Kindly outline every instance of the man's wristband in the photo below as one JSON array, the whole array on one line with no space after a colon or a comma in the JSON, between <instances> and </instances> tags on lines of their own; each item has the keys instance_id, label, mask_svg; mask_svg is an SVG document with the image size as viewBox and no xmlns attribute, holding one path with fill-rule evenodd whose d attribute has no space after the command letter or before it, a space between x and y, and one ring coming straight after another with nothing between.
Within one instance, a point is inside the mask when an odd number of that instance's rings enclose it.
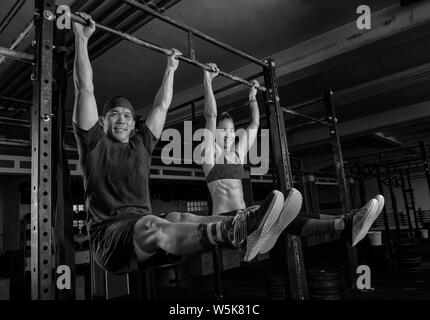
<instances>
[{"instance_id":1,"label":"man's wristband","mask_svg":"<svg viewBox=\"0 0 430 320\"><path fill-rule=\"evenodd\" d=\"M257 100L256 99L252 99L250 100L249 100L248 104L250 104L254 102L255 103L257 103Z\"/></svg>"}]
</instances>

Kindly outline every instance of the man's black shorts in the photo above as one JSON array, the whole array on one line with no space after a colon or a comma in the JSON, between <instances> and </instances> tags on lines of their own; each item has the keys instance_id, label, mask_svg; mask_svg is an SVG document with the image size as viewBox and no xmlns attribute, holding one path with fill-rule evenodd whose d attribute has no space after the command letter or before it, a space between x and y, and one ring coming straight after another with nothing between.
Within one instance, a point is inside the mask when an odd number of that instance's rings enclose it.
<instances>
[{"instance_id":1,"label":"man's black shorts","mask_svg":"<svg viewBox=\"0 0 430 320\"><path fill-rule=\"evenodd\" d=\"M133 239L134 227L135 223L145 215L140 214L133 214L113 220L102 223L90 229L90 240L91 248L94 259L100 267L111 273L116 274L141 270L149 267L176 262L179 257L170 255L160 249L152 256L148 260L139 263L136 256Z\"/></svg>"}]
</instances>

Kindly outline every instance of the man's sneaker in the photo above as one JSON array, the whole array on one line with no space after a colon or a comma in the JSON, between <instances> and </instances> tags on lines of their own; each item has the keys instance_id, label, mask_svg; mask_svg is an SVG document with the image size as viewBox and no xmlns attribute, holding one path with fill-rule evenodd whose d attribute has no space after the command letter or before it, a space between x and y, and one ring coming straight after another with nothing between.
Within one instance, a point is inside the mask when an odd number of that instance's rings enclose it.
<instances>
[{"instance_id":1,"label":"man's sneaker","mask_svg":"<svg viewBox=\"0 0 430 320\"><path fill-rule=\"evenodd\" d=\"M353 247L362 240L369 230L372 224L372 219L378 211L378 201L375 199L371 199L359 211L352 214L345 215L344 220L345 228L342 234L343 238L350 239Z\"/></svg>"},{"instance_id":2,"label":"man's sneaker","mask_svg":"<svg viewBox=\"0 0 430 320\"><path fill-rule=\"evenodd\" d=\"M242 256L244 261L251 261L258 253L258 247L261 243L260 238L261 234L266 234L270 230L277 220L281 212L284 201L284 194L275 190L270 192L261 206L255 206L239 211L235 218L238 221L233 221L232 235L235 240L230 242L237 247L243 246Z\"/></svg>"},{"instance_id":3,"label":"man's sneaker","mask_svg":"<svg viewBox=\"0 0 430 320\"><path fill-rule=\"evenodd\" d=\"M293 188L289 192L287 197L284 202L282 210L277 221L269 231L267 234L264 234L261 240L261 244L259 249L259 253L262 254L269 252L273 248L277 241L279 237L286 227L296 218L300 211L302 204L302 196L300 192Z\"/></svg>"}]
</instances>

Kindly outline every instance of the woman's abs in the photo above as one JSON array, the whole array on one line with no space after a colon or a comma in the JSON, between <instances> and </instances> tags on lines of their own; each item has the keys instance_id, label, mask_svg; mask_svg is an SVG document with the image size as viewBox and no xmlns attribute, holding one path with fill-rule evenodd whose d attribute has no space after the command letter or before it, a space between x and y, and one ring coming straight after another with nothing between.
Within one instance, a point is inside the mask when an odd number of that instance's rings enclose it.
<instances>
[{"instance_id":1,"label":"woman's abs","mask_svg":"<svg viewBox=\"0 0 430 320\"><path fill-rule=\"evenodd\" d=\"M213 215L217 215L222 213L229 212L234 210L247 208L244 201L242 185L241 180L235 179L221 179L208 183L208 187L211 195L213 203L212 208Z\"/></svg>"}]
</instances>

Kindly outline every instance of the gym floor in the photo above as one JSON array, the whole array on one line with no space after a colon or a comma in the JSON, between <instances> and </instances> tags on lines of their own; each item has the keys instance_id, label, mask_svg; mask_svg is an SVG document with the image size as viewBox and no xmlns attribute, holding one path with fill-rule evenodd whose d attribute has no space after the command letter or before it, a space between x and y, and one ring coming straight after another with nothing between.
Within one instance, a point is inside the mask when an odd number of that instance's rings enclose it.
<instances>
[{"instance_id":1,"label":"gym floor","mask_svg":"<svg viewBox=\"0 0 430 320\"><path fill-rule=\"evenodd\" d=\"M372 270L371 279L372 290L359 291L348 289L351 282L347 280L347 289L341 297L336 297L336 300L430 300L430 256L423 255L419 272L402 272L397 269L391 271L387 268L388 260L383 266L374 265L374 261L367 259L372 248L367 244L363 244L358 251L361 261L370 265ZM264 260L242 265L241 267L228 270L222 272L222 288L224 300L284 300L286 296L281 268L275 266L269 258ZM173 282L169 285L158 285L157 292L159 300L201 300L216 299L214 275L210 275L199 278L191 278L186 276L177 282ZM348 266L346 261L338 258L343 256L344 246L341 241L335 241L329 244L316 246L304 250L307 270L343 270L348 273ZM422 241L421 246L423 252L430 252L430 241ZM327 296L322 296L320 300L334 300ZM323 254L325 259L320 258ZM173 281L172 274L169 275Z\"/></svg>"}]
</instances>

